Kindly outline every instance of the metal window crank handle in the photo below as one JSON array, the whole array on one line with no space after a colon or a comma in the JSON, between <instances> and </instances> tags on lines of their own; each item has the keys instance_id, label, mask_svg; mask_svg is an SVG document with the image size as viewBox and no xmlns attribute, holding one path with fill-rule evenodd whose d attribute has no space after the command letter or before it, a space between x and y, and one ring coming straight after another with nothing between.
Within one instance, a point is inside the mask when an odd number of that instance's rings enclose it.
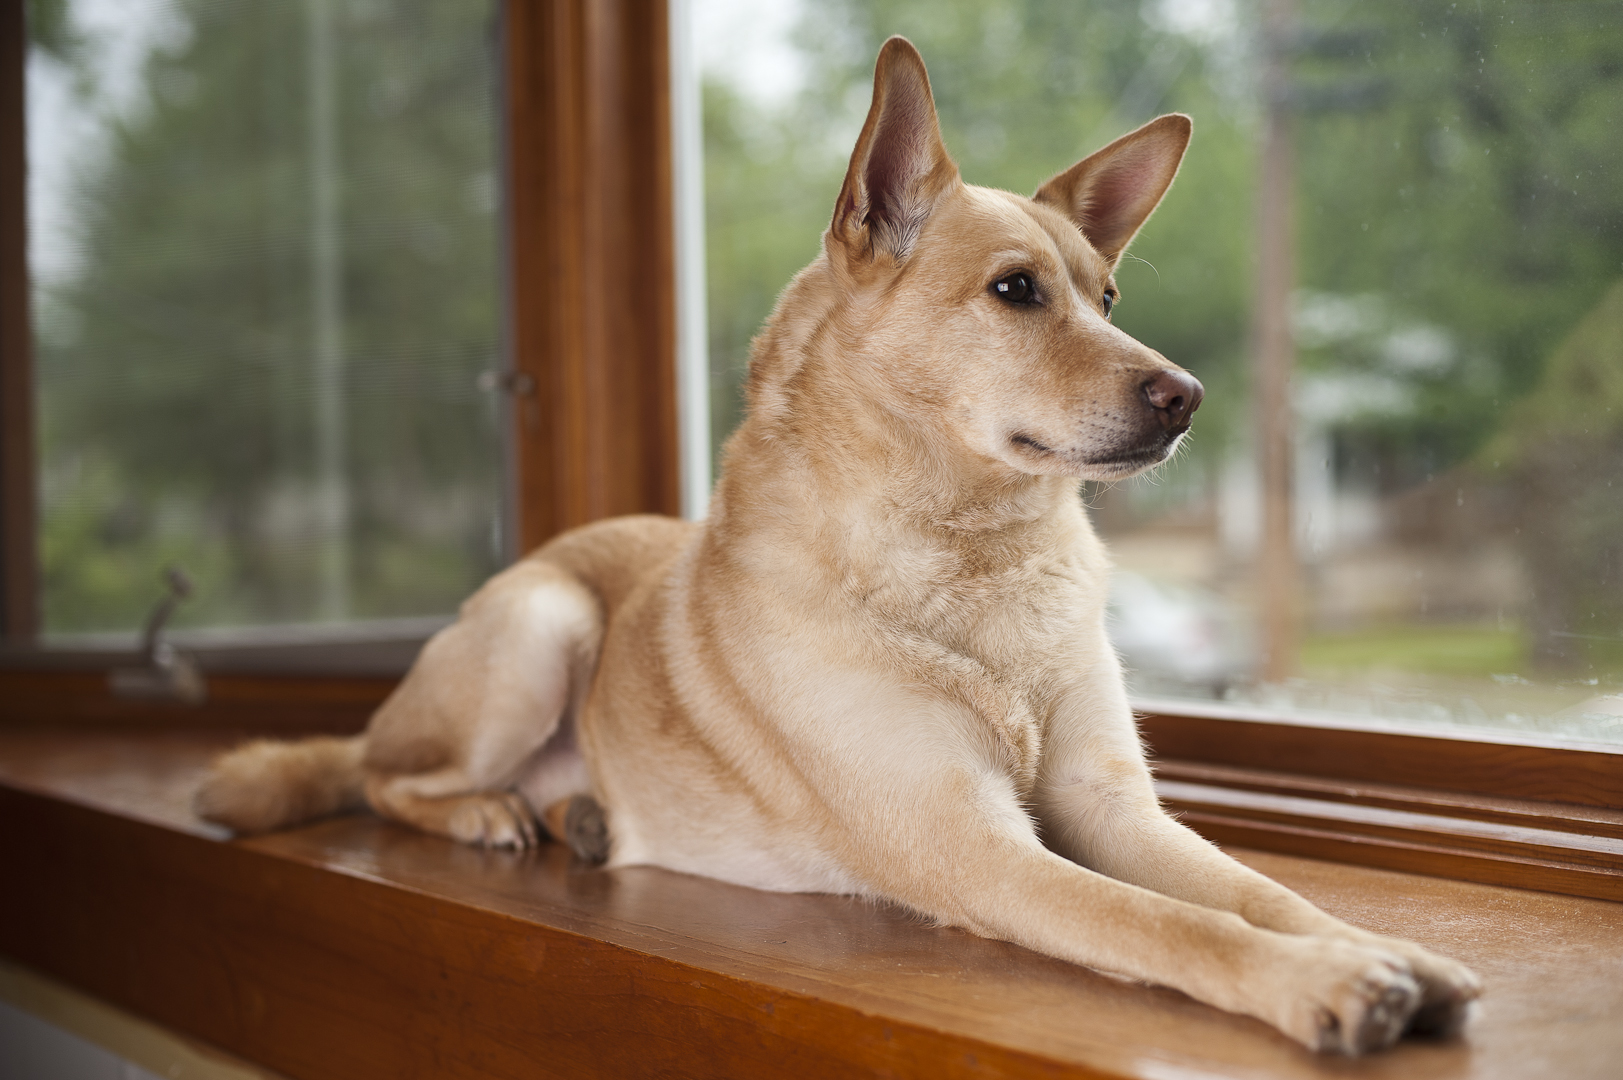
<instances>
[{"instance_id":1,"label":"metal window crank handle","mask_svg":"<svg viewBox=\"0 0 1623 1080\"><path fill-rule=\"evenodd\" d=\"M109 675L110 688L115 696L132 699L177 701L192 704L202 703L207 697L207 681L193 658L177 649L163 637L164 628L177 606L191 594L193 586L189 578L178 567L170 567L163 573L167 593L154 607L145 624L141 645L142 666L114 669Z\"/></svg>"}]
</instances>

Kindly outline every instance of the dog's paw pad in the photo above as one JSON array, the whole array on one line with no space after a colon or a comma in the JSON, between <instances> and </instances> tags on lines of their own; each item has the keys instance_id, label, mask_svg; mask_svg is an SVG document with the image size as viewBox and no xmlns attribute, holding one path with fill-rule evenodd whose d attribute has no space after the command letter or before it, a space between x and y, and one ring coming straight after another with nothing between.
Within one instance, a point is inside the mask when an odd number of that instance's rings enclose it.
<instances>
[{"instance_id":1,"label":"dog's paw pad","mask_svg":"<svg viewBox=\"0 0 1623 1080\"><path fill-rule=\"evenodd\" d=\"M1388 981L1378 980L1364 987L1360 996L1363 1000L1362 1015L1353 1036L1341 1048L1345 1054L1358 1055L1390 1046L1402 1035L1420 1000L1420 989L1412 978L1401 975Z\"/></svg>"}]
</instances>

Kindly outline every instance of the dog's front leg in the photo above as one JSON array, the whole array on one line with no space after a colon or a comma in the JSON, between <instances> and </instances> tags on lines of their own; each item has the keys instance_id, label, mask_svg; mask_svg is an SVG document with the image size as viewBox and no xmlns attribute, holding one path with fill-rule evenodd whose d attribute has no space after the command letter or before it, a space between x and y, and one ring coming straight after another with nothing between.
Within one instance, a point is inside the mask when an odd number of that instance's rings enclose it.
<instances>
[{"instance_id":1,"label":"dog's front leg","mask_svg":"<svg viewBox=\"0 0 1623 1080\"><path fill-rule=\"evenodd\" d=\"M1254 926L1290 934L1323 936L1375 946L1402 955L1421 984L1424 998L1410 1029L1438 1034L1455 1030L1464 1022L1470 1002L1480 994L1481 982L1468 968L1409 941L1377 935L1335 919L1285 887L1246 867L1164 812L1159 804L1124 695L1112 682L1113 670L1102 670L1068 688L1053 713L1034 799L1047 845L1057 853L1111 877L1202 906L1235 913Z\"/></svg>"},{"instance_id":2,"label":"dog's front leg","mask_svg":"<svg viewBox=\"0 0 1623 1080\"><path fill-rule=\"evenodd\" d=\"M1376 946L1324 936L1291 935L1258 928L1237 915L1177 899L1093 872L1044 848L1006 781L989 767L947 766L917 785L892 771L884 804L864 807L864 815L887 826L882 832L864 831L857 842L866 850L865 875L877 890L932 917L1077 963L1180 989L1203 1002L1263 1019L1310 1048L1356 1054L1387 1046L1401 1034L1419 1001L1419 991L1402 956Z\"/></svg>"}]
</instances>

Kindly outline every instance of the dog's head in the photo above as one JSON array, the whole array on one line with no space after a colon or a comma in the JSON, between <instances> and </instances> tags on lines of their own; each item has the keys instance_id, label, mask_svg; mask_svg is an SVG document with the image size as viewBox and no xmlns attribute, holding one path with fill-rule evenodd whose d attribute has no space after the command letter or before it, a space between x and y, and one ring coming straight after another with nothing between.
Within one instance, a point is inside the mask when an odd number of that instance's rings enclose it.
<instances>
[{"instance_id":1,"label":"dog's head","mask_svg":"<svg viewBox=\"0 0 1623 1080\"><path fill-rule=\"evenodd\" d=\"M943 144L926 70L914 46L893 36L879 53L872 106L856 145L824 244L830 271L841 281L861 329L852 344L879 376L886 407L903 416L924 413L931 430L950 430L971 452L1025 474L1104 479L1122 478L1165 460L1186 431L1203 392L1196 378L1110 324L1110 309L1119 296L1113 273L1128 244L1168 189L1190 138L1191 121L1183 115L1163 115L1045 182L1031 198L965 184Z\"/></svg>"}]
</instances>

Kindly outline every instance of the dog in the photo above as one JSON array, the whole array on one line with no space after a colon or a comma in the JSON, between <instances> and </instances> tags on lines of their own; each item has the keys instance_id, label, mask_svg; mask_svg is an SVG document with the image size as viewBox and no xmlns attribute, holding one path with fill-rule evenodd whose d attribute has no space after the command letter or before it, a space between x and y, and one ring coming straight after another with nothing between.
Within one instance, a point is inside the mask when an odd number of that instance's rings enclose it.
<instances>
[{"instance_id":1,"label":"dog","mask_svg":"<svg viewBox=\"0 0 1623 1080\"><path fill-rule=\"evenodd\" d=\"M929 918L1083 965L1178 989L1213 1006L1262 1019L1311 1049L1355 1055L1388 1046L1406 1032L1454 1032L1481 988L1470 970L1411 943L1355 929L1230 858L1160 807L1104 622L1109 560L1079 501L1078 481L1122 479L1167 460L1187 431L1203 390L1195 378L1111 324L1116 264L1170 185L1192 134L1187 116L1163 115L1048 180L1030 198L964 184L942 141L924 61L906 39L890 38L877 58L873 98L818 257L787 286L751 351L747 418L729 441L707 518L696 523L643 515L610 520L565 533L487 583L433 639L361 737L247 745L219 759L195 798L201 816L241 831L262 831L366 803L381 815L470 844L524 849L550 831L611 866L652 865L769 890L854 894L899 903Z\"/></svg>"}]
</instances>

